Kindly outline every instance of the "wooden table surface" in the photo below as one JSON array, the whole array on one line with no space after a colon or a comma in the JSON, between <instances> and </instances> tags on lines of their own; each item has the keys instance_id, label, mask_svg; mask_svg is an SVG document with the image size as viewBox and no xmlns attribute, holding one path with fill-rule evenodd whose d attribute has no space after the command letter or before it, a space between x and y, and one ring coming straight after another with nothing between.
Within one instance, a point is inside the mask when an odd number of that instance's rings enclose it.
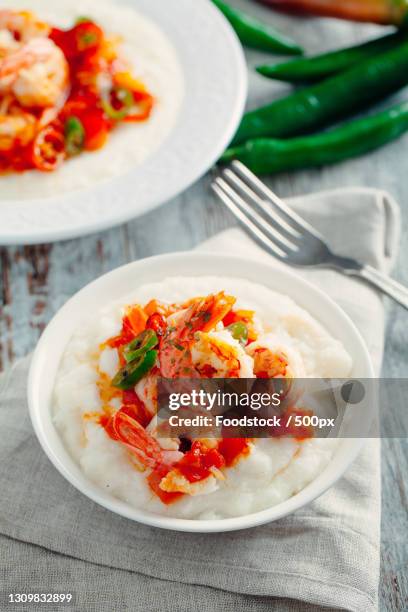
<instances>
[{"instance_id":1,"label":"wooden table surface","mask_svg":"<svg viewBox=\"0 0 408 612\"><path fill-rule=\"evenodd\" d=\"M66 242L44 245L0 248L1 285L2 301L0 308L0 369L5 369L14 361L32 351L44 327L53 315L68 298L90 281L121 264L149 255L189 249L204 239L233 224L233 220L209 192L207 176L187 191L154 211L127 224L102 233ZM334 167L271 178L268 182L279 195L286 196L349 185L365 185L388 190L402 206L402 235L400 257L394 273L396 278L408 285L408 181L406 176L408 141L407 136L385 149L360 159ZM383 445L382 567L380 587L381 609L394 612L408 609L408 445L406 440L384 440ZM311 52L346 45L376 33L376 28L321 19L299 20L279 15L273 21L293 34ZM383 376L406 377L408 363L408 313L396 305L386 301L388 319ZM286 90L285 86L266 81L250 70L250 107ZM270 58L250 51L247 55L250 68ZM251 4L249 9L270 21L273 15L268 10ZM247 0L233 0L236 5L248 8Z\"/></svg>"}]
</instances>

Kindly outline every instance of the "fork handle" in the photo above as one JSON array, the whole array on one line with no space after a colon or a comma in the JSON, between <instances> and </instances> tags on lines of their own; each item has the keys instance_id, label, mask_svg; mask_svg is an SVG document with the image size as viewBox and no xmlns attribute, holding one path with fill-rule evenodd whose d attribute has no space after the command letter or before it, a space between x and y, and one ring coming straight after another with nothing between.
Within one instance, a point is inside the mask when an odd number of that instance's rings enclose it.
<instances>
[{"instance_id":1,"label":"fork handle","mask_svg":"<svg viewBox=\"0 0 408 612\"><path fill-rule=\"evenodd\" d=\"M400 283L392 279L370 266L366 265L359 269L350 271L349 273L355 276L362 278L372 285L386 294L408 310L408 288L405 287Z\"/></svg>"}]
</instances>

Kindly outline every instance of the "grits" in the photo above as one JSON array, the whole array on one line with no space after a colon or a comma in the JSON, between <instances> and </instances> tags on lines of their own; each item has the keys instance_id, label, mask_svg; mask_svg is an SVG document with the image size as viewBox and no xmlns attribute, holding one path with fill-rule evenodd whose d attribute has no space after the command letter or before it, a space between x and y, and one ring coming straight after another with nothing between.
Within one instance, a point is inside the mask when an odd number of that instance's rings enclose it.
<instances>
[{"instance_id":1,"label":"grits","mask_svg":"<svg viewBox=\"0 0 408 612\"><path fill-rule=\"evenodd\" d=\"M212 277L186 278L171 277L161 282L141 286L122 300L104 306L98 314L94 313L76 332L67 346L59 367L54 392L54 422L69 452L89 479L115 496L138 508L169 516L194 519L216 519L243 515L261 510L282 502L300 491L323 471L329 462L336 446L336 440L314 438L301 441L291 438L260 439L249 443L250 452L231 467L224 468L225 480L212 477L191 486L192 495L184 495L174 503L165 506L146 483L146 473L138 470L124 447L109 437L102 426L93 420L84 420L83 414L101 412L101 400L97 384L101 372L111 379L118 369L117 351L109 347L100 352L98 348L106 339L119 333L125 304L144 304L153 298L174 303L181 303L192 297L222 291L237 298L234 308L255 310L256 323L261 331L256 341L258 345L264 343L288 352L295 375L309 377L347 377L351 372L352 360L340 342L336 340L307 312L295 304L290 298L245 280ZM142 395L149 386L143 378L135 390ZM117 397L111 402L115 409L121 407ZM250 376L247 369L254 360L248 359L244 376ZM162 445L171 452L173 440ZM154 431L154 418L147 430Z\"/></svg>"}]
</instances>

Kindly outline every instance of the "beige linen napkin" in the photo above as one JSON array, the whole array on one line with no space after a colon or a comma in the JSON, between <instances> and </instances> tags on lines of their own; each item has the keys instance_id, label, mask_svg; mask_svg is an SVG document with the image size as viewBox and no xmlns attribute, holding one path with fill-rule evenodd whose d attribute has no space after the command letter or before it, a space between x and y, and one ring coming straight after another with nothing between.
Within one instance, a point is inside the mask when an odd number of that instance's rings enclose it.
<instances>
[{"instance_id":1,"label":"beige linen napkin","mask_svg":"<svg viewBox=\"0 0 408 612\"><path fill-rule=\"evenodd\" d=\"M298 611L331 609L364 612L376 610L379 566L380 489L379 441L370 440L345 476L330 490L309 506L282 520L249 530L222 534L185 534L150 528L117 516L98 506L73 489L52 466L42 451L34 435L28 418L25 391L29 361L25 359L0 378L0 582L3 588L0 610L18 609L7 605L7 594L14 592L73 592L75 600L71 607L79 612L123 610L142 611L257 612L267 610ZM333 248L384 270L389 270L395 256L398 234L398 208L386 193L365 189L349 189L299 198L290 202L327 236ZM324 289L348 312L364 336L378 372L381 363L384 319L381 299L368 286L330 271L310 270L301 274ZM199 248L210 250L271 259L237 228L213 238ZM51 608L31 605L30 610ZM63 608L53 604L53 612Z\"/></svg>"}]
</instances>

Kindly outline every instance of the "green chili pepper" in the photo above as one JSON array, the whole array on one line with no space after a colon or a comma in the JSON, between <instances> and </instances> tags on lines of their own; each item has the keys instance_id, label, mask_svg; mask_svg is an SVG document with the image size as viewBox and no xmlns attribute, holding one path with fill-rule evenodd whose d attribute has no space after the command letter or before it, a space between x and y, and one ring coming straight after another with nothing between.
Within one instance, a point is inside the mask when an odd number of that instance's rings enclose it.
<instances>
[{"instance_id":1,"label":"green chili pepper","mask_svg":"<svg viewBox=\"0 0 408 612\"><path fill-rule=\"evenodd\" d=\"M158 343L158 339L155 331L151 329L148 329L140 333L135 339L125 346L124 355L125 358L128 363L136 359L141 355L154 348Z\"/></svg>"},{"instance_id":2,"label":"green chili pepper","mask_svg":"<svg viewBox=\"0 0 408 612\"><path fill-rule=\"evenodd\" d=\"M362 44L308 58L302 58L278 64L270 65L262 65L255 68L259 73L266 77L291 83L310 83L317 82L356 65L360 62L370 58L378 53L382 53L393 48L408 38L407 31L399 31Z\"/></svg>"},{"instance_id":3,"label":"green chili pepper","mask_svg":"<svg viewBox=\"0 0 408 612\"><path fill-rule=\"evenodd\" d=\"M300 55L304 52L297 43L256 19L230 6L221 0L213 0L214 3L228 20L236 32L243 45L264 51L289 55Z\"/></svg>"},{"instance_id":4,"label":"green chili pepper","mask_svg":"<svg viewBox=\"0 0 408 612\"><path fill-rule=\"evenodd\" d=\"M122 106L118 109L114 108L111 103L108 99L102 98L101 103L103 109L106 115L111 119L117 121L121 121L129 114L129 110L133 107L134 103L134 99L133 95L131 91L125 88L114 88L112 91L120 102Z\"/></svg>"},{"instance_id":5,"label":"green chili pepper","mask_svg":"<svg viewBox=\"0 0 408 612\"><path fill-rule=\"evenodd\" d=\"M276 100L270 104L248 113L244 117L232 144L236 145L254 138L268 136L277 138L294 136L326 125L361 109L396 91L408 83L408 41L390 51L380 54L322 82L291 94L287 97Z\"/></svg>"},{"instance_id":6,"label":"green chili pepper","mask_svg":"<svg viewBox=\"0 0 408 612\"><path fill-rule=\"evenodd\" d=\"M248 338L248 329L244 322L240 321L233 323L226 328L231 332L232 337L240 342L244 346L246 345Z\"/></svg>"},{"instance_id":7,"label":"green chili pepper","mask_svg":"<svg viewBox=\"0 0 408 612\"><path fill-rule=\"evenodd\" d=\"M408 130L408 102L404 102L383 112L372 116L347 123L336 129L320 134L285 140L262 138L247 141L244 145L239 146L228 149L221 160L227 162L233 159L239 159L255 173L259 175L337 163L351 157L358 156L378 148L399 137Z\"/></svg>"},{"instance_id":8,"label":"green chili pepper","mask_svg":"<svg viewBox=\"0 0 408 612\"><path fill-rule=\"evenodd\" d=\"M148 373L156 363L157 355L157 350L151 350L142 354L138 358L122 367L111 381L112 386L123 390L130 389Z\"/></svg>"},{"instance_id":9,"label":"green chili pepper","mask_svg":"<svg viewBox=\"0 0 408 612\"><path fill-rule=\"evenodd\" d=\"M64 128L65 146L66 153L70 156L74 156L78 154L83 150L85 139L85 132L84 127L82 123L78 118L74 116L69 116L65 122Z\"/></svg>"}]
</instances>

